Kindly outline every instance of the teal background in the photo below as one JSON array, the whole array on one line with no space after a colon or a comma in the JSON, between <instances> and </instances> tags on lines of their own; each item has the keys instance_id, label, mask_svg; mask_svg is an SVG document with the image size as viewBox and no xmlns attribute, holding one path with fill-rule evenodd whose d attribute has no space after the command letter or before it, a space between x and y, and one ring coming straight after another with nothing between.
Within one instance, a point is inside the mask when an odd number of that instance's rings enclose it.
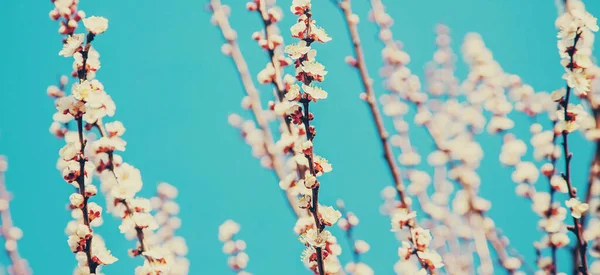
<instances>
[{"instance_id":1,"label":"teal background","mask_svg":"<svg viewBox=\"0 0 600 275\"><path fill-rule=\"evenodd\" d=\"M186 238L190 248L191 274L230 274L217 237L217 226L227 218L233 218L242 225L241 237L247 241L250 262L248 270L256 274L307 274L298 258L303 247L291 230L294 222L271 172L263 169L234 129L227 124L227 116L233 112L244 113L239 103L244 93L229 58L219 53L223 41L218 30L210 24L204 1L155 1L83 0L80 6L89 15L104 16L110 20L109 30L94 41L103 61L98 76L117 105L116 119L125 123L128 146L123 158L141 170L145 184L141 195L152 196L157 182L166 181L179 187L183 228L178 232ZM21 252L30 262L36 274L70 274L75 263L63 232L70 215L65 211L72 188L65 184L55 166L58 150L64 143L48 133L54 103L44 94L48 85L56 84L60 75L70 72L71 60L56 55L62 46L56 24L47 15L53 5L48 1L4 1L0 14L0 153L9 157L8 187L16 197L11 206L16 224L26 233L19 243ZM331 97L313 107L317 129L316 151L333 162L334 171L323 178L321 197L324 204L332 205L339 197L362 219L355 236L370 242L372 250L363 258L379 274L392 274L392 267L397 258L397 243L390 232L388 218L379 215L380 190L391 182L368 111L358 96L361 90L355 71L343 62L351 50L342 17L329 1L314 1L314 17L333 38L333 42L318 46L320 61L331 71L323 85ZM435 50L433 29L438 22L451 27L454 49L458 51L464 35L469 32L479 32L505 71L518 74L537 90L551 90L564 86L557 50L554 23L557 13L554 1L530 0L423 0L419 1L387 0L388 11L396 20L393 30L396 38L402 40L412 59L409 67L420 75ZM536 228L537 218L530 210L529 201L515 197L509 169L501 167L498 160L501 138L485 136L480 139L486 156L480 170L483 181L480 194L494 202L490 214L519 251L533 264L534 254L532 242L542 237ZM258 73L267 60L265 55L250 38L251 33L262 28L257 14L246 12L244 0L223 0L232 6L231 23L238 32L242 49L253 73ZM109 274L132 274L132 268L142 263L141 258L130 259L125 252L136 244L128 241L117 231L118 221L105 214L105 224L96 230L106 238L108 247L121 260L104 270ZM368 0L354 1L354 9L361 17L360 29L371 74L375 78L382 63L375 25L368 21ZM573 179L577 186L584 187L592 146L579 137L572 141L574 154ZM423 154L432 148L424 132L416 127L411 136ZM285 20L281 24L286 41L290 42L287 29L293 19L288 10L291 0L283 0L278 3L284 8ZM517 115L517 133L528 142L528 120ZM600 16L600 1L586 1L590 12ZM568 257L563 257L558 269L568 272ZM270 86L262 86L263 98L271 98ZM467 74L461 59L458 74L461 79ZM343 262L351 259L344 242ZM538 189L547 190L546 181L539 180ZM376 80L377 93L382 94L381 82Z\"/></svg>"}]
</instances>

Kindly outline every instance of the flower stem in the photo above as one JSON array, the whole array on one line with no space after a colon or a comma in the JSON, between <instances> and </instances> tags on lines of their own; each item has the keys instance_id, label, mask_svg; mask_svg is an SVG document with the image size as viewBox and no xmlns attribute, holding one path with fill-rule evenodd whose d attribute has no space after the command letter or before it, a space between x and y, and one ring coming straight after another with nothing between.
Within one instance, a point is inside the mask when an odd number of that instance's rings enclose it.
<instances>
[{"instance_id":1,"label":"flower stem","mask_svg":"<svg viewBox=\"0 0 600 275\"><path fill-rule=\"evenodd\" d=\"M76 180L78 184L78 190L80 195L84 197L83 205L81 209L84 223L89 229L92 233L92 237L86 238L86 245L83 251L86 254L88 266L92 274L96 272L98 265L92 258L92 250L93 231L91 227L88 212L88 203L89 197L85 193L85 165L87 158L85 155L85 150L86 142L83 136L84 131L83 126L83 120L82 115L76 118L80 148L78 159L80 166L80 172Z\"/></svg>"},{"instance_id":2,"label":"flower stem","mask_svg":"<svg viewBox=\"0 0 600 275\"><path fill-rule=\"evenodd\" d=\"M577 248L576 250L580 258L580 265L577 269L584 275L589 275L587 256L587 243L583 237L583 226L580 219L573 217L574 227L573 231L577 238ZM563 130L562 134L563 140L562 146L565 159L565 172L563 176L566 181L570 198L577 198L577 190L572 186L571 177L571 167L572 153L569 151L568 142L569 131ZM573 73L574 57L578 40L581 36L579 29L574 39L574 40L572 49L568 50L570 62L567 68ZM564 120L568 123L571 119L568 113L568 108L571 92L571 87L566 84L566 95L563 103L564 111Z\"/></svg>"}]
</instances>

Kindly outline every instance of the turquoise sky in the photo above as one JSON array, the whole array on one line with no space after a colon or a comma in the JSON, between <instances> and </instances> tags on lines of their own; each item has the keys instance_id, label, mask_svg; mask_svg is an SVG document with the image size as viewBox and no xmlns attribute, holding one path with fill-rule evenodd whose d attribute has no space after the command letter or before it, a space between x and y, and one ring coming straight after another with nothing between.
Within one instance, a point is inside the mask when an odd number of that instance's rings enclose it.
<instances>
[{"instance_id":1,"label":"turquoise sky","mask_svg":"<svg viewBox=\"0 0 600 275\"><path fill-rule=\"evenodd\" d=\"M229 217L243 225L240 237L247 241L250 258L249 271L258 274L307 274L298 258L303 247L292 231L293 221L271 172L262 169L236 131L227 124L228 113L241 112L240 101L244 93L229 59L219 52L223 42L217 29L209 23L210 16L203 0L156 1L81 0L81 7L89 15L104 16L110 20L110 28L94 42L101 55L102 67L98 76L117 104L116 118L127 126L125 160L140 169L145 183L142 195L151 197L158 182L167 181L179 187L183 226L179 232L187 239L192 263L191 274L230 274L216 234L218 225ZM63 231L70 216L65 210L71 190L54 167L62 143L47 132L54 109L53 102L45 95L46 87L57 82L59 75L70 72L71 61L57 55L61 45L56 23L49 20L50 1L5 1L0 12L0 33L3 41L0 45L0 153L9 157L8 188L15 194L12 209L16 223L26 233L20 244L22 254L29 260L36 274L70 274L75 262ZM332 42L318 47L320 60L331 71L323 85L329 93L329 100L320 102L314 109L318 131L316 150L332 162L334 171L323 178L321 197L324 204L333 204L339 197L362 219L355 236L371 243L372 251L363 258L380 274L392 274L392 265L397 259L397 244L389 230L389 220L379 214L380 190L392 181L381 157L379 144L367 109L358 97L361 90L355 71L343 62L351 50L341 16L329 1L314 0L314 16L333 38ZM435 49L433 28L438 23L447 24L451 29L456 51L466 32L478 32L506 71L518 74L537 90L551 90L564 86L557 50L554 23L557 13L553 1L524 0L386 0L386 6L396 22L393 31L412 57L410 68L421 75L424 64L430 60ZM497 158L501 143L499 137L481 137L486 157L480 169L483 180L481 194L494 202L490 214L519 251L531 262L534 258L532 242L542 236L536 230L537 217L530 211L529 202L515 197L509 171L499 165ZM254 74L267 62L265 55L250 38L251 33L262 28L258 16L244 10L245 1L222 0L233 7L232 25L239 31L242 48ZM126 274L143 260L128 258L126 250L136 245L118 234L117 221L105 215L105 224L96 230L106 238L108 247L121 260L105 270L107 274ZM375 39L376 28L367 18L368 0L354 0L354 10L362 17L360 27L371 75L376 76L381 63L381 44ZM577 186L584 186L592 147L578 137L573 139L573 179ZM422 153L432 148L423 130L415 130L411 135ZM286 17L281 25L286 35L292 19L287 10L291 0L280 0ZM517 133L527 140L527 120L517 116ZM586 1L590 13L600 16L600 1ZM460 62L458 74L460 78L466 75L465 66ZM270 87L262 86L264 98L271 96ZM380 81L376 81L377 94L383 93ZM561 262L558 269L568 271L566 262ZM347 250L340 259L350 260ZM545 182L539 181L539 188L546 190Z\"/></svg>"}]
</instances>

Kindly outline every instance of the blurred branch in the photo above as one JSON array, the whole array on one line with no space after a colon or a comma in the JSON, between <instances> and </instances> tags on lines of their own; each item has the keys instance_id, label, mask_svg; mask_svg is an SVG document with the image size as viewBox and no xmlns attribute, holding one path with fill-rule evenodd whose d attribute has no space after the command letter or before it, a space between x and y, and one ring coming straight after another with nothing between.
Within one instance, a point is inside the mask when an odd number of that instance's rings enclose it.
<instances>
[{"instance_id":1,"label":"blurred branch","mask_svg":"<svg viewBox=\"0 0 600 275\"><path fill-rule=\"evenodd\" d=\"M4 156L0 156L0 221L1 219L0 232L5 240L5 250L12 265L10 266L11 274L18 275L30 275L31 273L27 261L21 257L18 249L17 240L22 237L22 231L18 228L14 226L9 206L10 201L12 198L6 187L6 178L5 173L7 169L7 161Z\"/></svg>"}]
</instances>

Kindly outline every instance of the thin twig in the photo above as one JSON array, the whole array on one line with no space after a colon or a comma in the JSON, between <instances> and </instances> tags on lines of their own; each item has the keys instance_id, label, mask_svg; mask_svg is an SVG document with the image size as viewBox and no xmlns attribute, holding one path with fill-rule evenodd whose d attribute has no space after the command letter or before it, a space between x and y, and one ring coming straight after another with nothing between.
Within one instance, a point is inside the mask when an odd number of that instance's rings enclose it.
<instances>
[{"instance_id":1,"label":"thin twig","mask_svg":"<svg viewBox=\"0 0 600 275\"><path fill-rule=\"evenodd\" d=\"M351 249L353 262L356 263L360 262L360 255L356 249L355 243L356 241L353 235L353 230L354 226L349 222L349 214L345 209L345 207L338 205L339 211L341 212L342 216L348 223L348 227L345 231L345 238L348 244L349 249Z\"/></svg>"}]
</instances>

